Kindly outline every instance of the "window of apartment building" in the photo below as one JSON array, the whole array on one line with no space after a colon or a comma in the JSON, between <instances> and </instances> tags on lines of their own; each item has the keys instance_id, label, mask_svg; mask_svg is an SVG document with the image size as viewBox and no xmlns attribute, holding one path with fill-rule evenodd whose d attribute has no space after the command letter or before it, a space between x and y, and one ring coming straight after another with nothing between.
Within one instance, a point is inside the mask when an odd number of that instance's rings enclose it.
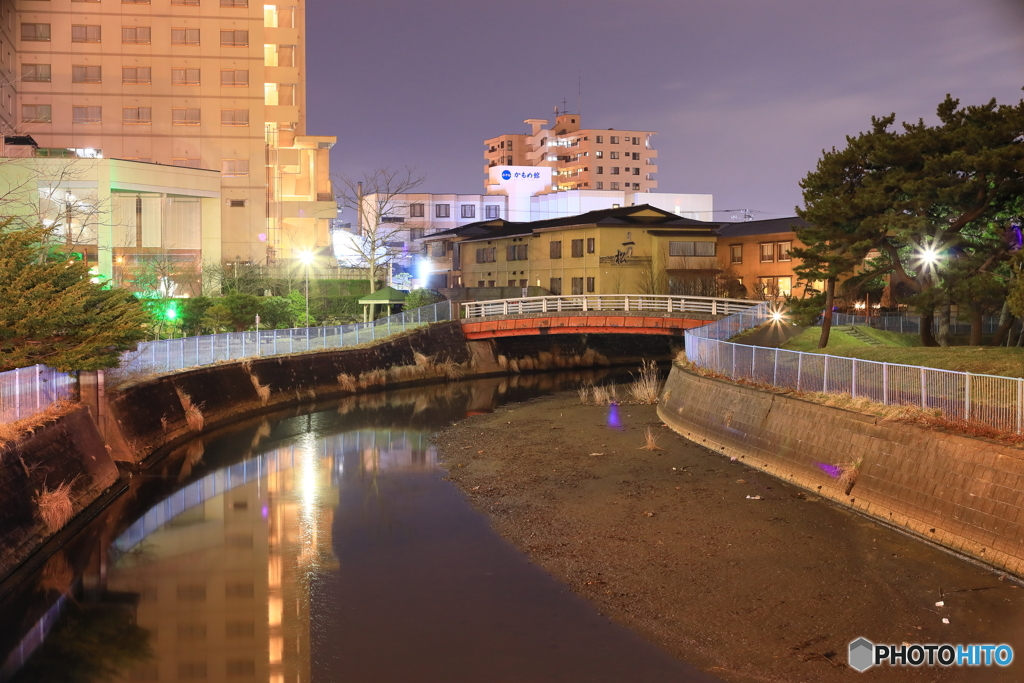
<instances>
[{"instance_id":1,"label":"window of apartment building","mask_svg":"<svg viewBox=\"0 0 1024 683\"><path fill-rule=\"evenodd\" d=\"M584 256L584 241L581 237L581 239L575 239L571 240L571 253L572 257L576 258L580 258Z\"/></svg>"},{"instance_id":2,"label":"window of apartment building","mask_svg":"<svg viewBox=\"0 0 1024 683\"><path fill-rule=\"evenodd\" d=\"M742 264L742 244L736 244L734 245L730 245L730 262L733 264Z\"/></svg>"},{"instance_id":3,"label":"window of apartment building","mask_svg":"<svg viewBox=\"0 0 1024 683\"><path fill-rule=\"evenodd\" d=\"M446 218L450 217L450 205L446 203L444 204L435 204L435 218Z\"/></svg>"},{"instance_id":4,"label":"window of apartment building","mask_svg":"<svg viewBox=\"0 0 1024 683\"><path fill-rule=\"evenodd\" d=\"M425 235L425 228L410 228L410 239L415 240L422 239Z\"/></svg>"},{"instance_id":5,"label":"window of apartment building","mask_svg":"<svg viewBox=\"0 0 1024 683\"><path fill-rule=\"evenodd\" d=\"M476 264L496 262L496 247L476 248Z\"/></svg>"},{"instance_id":6,"label":"window of apartment building","mask_svg":"<svg viewBox=\"0 0 1024 683\"><path fill-rule=\"evenodd\" d=\"M635 160L639 161L641 157L639 152L633 152L632 155L632 159Z\"/></svg>"},{"instance_id":7,"label":"window of apartment building","mask_svg":"<svg viewBox=\"0 0 1024 683\"><path fill-rule=\"evenodd\" d=\"M249 85L249 70L221 70L221 86L233 87L237 86L246 87Z\"/></svg>"},{"instance_id":8,"label":"window of apartment building","mask_svg":"<svg viewBox=\"0 0 1024 683\"><path fill-rule=\"evenodd\" d=\"M528 260L528 244L515 244L506 246L506 261L523 261Z\"/></svg>"},{"instance_id":9,"label":"window of apartment building","mask_svg":"<svg viewBox=\"0 0 1024 683\"><path fill-rule=\"evenodd\" d=\"M500 205L485 205L485 215L487 219L496 219L500 217Z\"/></svg>"},{"instance_id":10,"label":"window of apartment building","mask_svg":"<svg viewBox=\"0 0 1024 683\"><path fill-rule=\"evenodd\" d=\"M445 257L446 253L446 241L438 241L433 243L432 256L436 258L441 257Z\"/></svg>"},{"instance_id":11,"label":"window of apartment building","mask_svg":"<svg viewBox=\"0 0 1024 683\"><path fill-rule=\"evenodd\" d=\"M551 278L550 280L549 289L553 295L561 295L562 291L562 287L561 278Z\"/></svg>"},{"instance_id":12,"label":"window of apartment building","mask_svg":"<svg viewBox=\"0 0 1024 683\"><path fill-rule=\"evenodd\" d=\"M593 254L596 250L596 238L587 238L586 250L588 254Z\"/></svg>"},{"instance_id":13,"label":"window of apartment building","mask_svg":"<svg viewBox=\"0 0 1024 683\"><path fill-rule=\"evenodd\" d=\"M76 124L97 124L101 123L101 106L72 106L72 122Z\"/></svg>"},{"instance_id":14,"label":"window of apartment building","mask_svg":"<svg viewBox=\"0 0 1024 683\"><path fill-rule=\"evenodd\" d=\"M674 257L683 256L715 256L716 252L716 242L710 241L669 241L669 255Z\"/></svg>"},{"instance_id":15,"label":"window of apartment building","mask_svg":"<svg viewBox=\"0 0 1024 683\"><path fill-rule=\"evenodd\" d=\"M638 167L634 167L632 170L632 175L636 176L640 175L640 170Z\"/></svg>"},{"instance_id":16,"label":"window of apartment building","mask_svg":"<svg viewBox=\"0 0 1024 683\"><path fill-rule=\"evenodd\" d=\"M172 108L172 125L200 125L200 108Z\"/></svg>"},{"instance_id":17,"label":"window of apartment building","mask_svg":"<svg viewBox=\"0 0 1024 683\"><path fill-rule=\"evenodd\" d=\"M584 294L584 277L573 277L571 282L572 292L573 295Z\"/></svg>"},{"instance_id":18,"label":"window of apartment building","mask_svg":"<svg viewBox=\"0 0 1024 683\"><path fill-rule=\"evenodd\" d=\"M610 190L611 190L615 191L620 190L620 183L618 182L611 182L610 185Z\"/></svg>"},{"instance_id":19,"label":"window of apartment building","mask_svg":"<svg viewBox=\"0 0 1024 683\"><path fill-rule=\"evenodd\" d=\"M47 42L51 40L50 33L50 24L38 23L21 23L21 39L24 41L43 41Z\"/></svg>"},{"instance_id":20,"label":"window of apartment building","mask_svg":"<svg viewBox=\"0 0 1024 683\"><path fill-rule=\"evenodd\" d=\"M171 28L171 43L177 45L200 45L200 30L197 28Z\"/></svg>"},{"instance_id":21,"label":"window of apartment building","mask_svg":"<svg viewBox=\"0 0 1024 683\"><path fill-rule=\"evenodd\" d=\"M475 218L475 205L461 205L461 218Z\"/></svg>"},{"instance_id":22,"label":"window of apartment building","mask_svg":"<svg viewBox=\"0 0 1024 683\"><path fill-rule=\"evenodd\" d=\"M47 64L23 64L21 73L23 81L36 82L51 82L51 65Z\"/></svg>"},{"instance_id":23,"label":"window of apartment building","mask_svg":"<svg viewBox=\"0 0 1024 683\"><path fill-rule=\"evenodd\" d=\"M586 277L586 289L587 293L594 293L596 288L596 281L595 277Z\"/></svg>"},{"instance_id":24,"label":"window of apartment building","mask_svg":"<svg viewBox=\"0 0 1024 683\"><path fill-rule=\"evenodd\" d=\"M171 68L171 81L173 85L200 85L200 69L196 68Z\"/></svg>"},{"instance_id":25,"label":"window of apartment building","mask_svg":"<svg viewBox=\"0 0 1024 683\"><path fill-rule=\"evenodd\" d=\"M151 4L151 0L121 0L122 4Z\"/></svg>"},{"instance_id":26,"label":"window of apartment building","mask_svg":"<svg viewBox=\"0 0 1024 683\"><path fill-rule=\"evenodd\" d=\"M249 159L222 159L222 176L228 177L249 176Z\"/></svg>"},{"instance_id":27,"label":"window of apartment building","mask_svg":"<svg viewBox=\"0 0 1024 683\"><path fill-rule=\"evenodd\" d=\"M122 28L122 43L127 44L151 44L151 27L140 27L126 26Z\"/></svg>"},{"instance_id":28,"label":"window of apartment building","mask_svg":"<svg viewBox=\"0 0 1024 683\"><path fill-rule=\"evenodd\" d=\"M124 124L152 124L152 112L151 107L122 107L122 119Z\"/></svg>"},{"instance_id":29,"label":"window of apartment building","mask_svg":"<svg viewBox=\"0 0 1024 683\"><path fill-rule=\"evenodd\" d=\"M611 151L609 155L611 159L619 159L621 154L617 151Z\"/></svg>"},{"instance_id":30,"label":"window of apartment building","mask_svg":"<svg viewBox=\"0 0 1024 683\"><path fill-rule=\"evenodd\" d=\"M182 167L197 168L201 168L201 159L197 158L172 158L172 165Z\"/></svg>"},{"instance_id":31,"label":"window of apartment building","mask_svg":"<svg viewBox=\"0 0 1024 683\"><path fill-rule=\"evenodd\" d=\"M21 119L23 123L48 123L52 121L51 109L51 105L45 104L22 104L22 114Z\"/></svg>"},{"instance_id":32,"label":"window of apartment building","mask_svg":"<svg viewBox=\"0 0 1024 683\"><path fill-rule=\"evenodd\" d=\"M122 67L122 82L125 84L147 84L151 83L151 67Z\"/></svg>"},{"instance_id":33,"label":"window of apartment building","mask_svg":"<svg viewBox=\"0 0 1024 683\"><path fill-rule=\"evenodd\" d=\"M610 143L613 144L619 144L620 140L619 136L610 136Z\"/></svg>"},{"instance_id":34,"label":"window of apartment building","mask_svg":"<svg viewBox=\"0 0 1024 683\"><path fill-rule=\"evenodd\" d=\"M633 185L633 189L636 190L640 190L640 184L638 183L634 183Z\"/></svg>"},{"instance_id":35,"label":"window of apartment building","mask_svg":"<svg viewBox=\"0 0 1024 683\"><path fill-rule=\"evenodd\" d=\"M595 184L595 189L599 190L603 190L603 182L598 180Z\"/></svg>"},{"instance_id":36,"label":"window of apartment building","mask_svg":"<svg viewBox=\"0 0 1024 683\"><path fill-rule=\"evenodd\" d=\"M604 167L602 166L596 166L596 174L603 174L604 172Z\"/></svg>"},{"instance_id":37,"label":"window of apartment building","mask_svg":"<svg viewBox=\"0 0 1024 683\"><path fill-rule=\"evenodd\" d=\"M774 262L774 250L775 246L774 243L760 243L760 262Z\"/></svg>"},{"instance_id":38,"label":"window of apartment building","mask_svg":"<svg viewBox=\"0 0 1024 683\"><path fill-rule=\"evenodd\" d=\"M631 140L633 145L639 145L640 143L640 138L638 137L632 137Z\"/></svg>"},{"instance_id":39,"label":"window of apartment building","mask_svg":"<svg viewBox=\"0 0 1024 683\"><path fill-rule=\"evenodd\" d=\"M787 276L785 277L760 277L758 283L763 292L764 296L790 296L792 293L792 277Z\"/></svg>"},{"instance_id":40,"label":"window of apartment building","mask_svg":"<svg viewBox=\"0 0 1024 683\"><path fill-rule=\"evenodd\" d=\"M220 30L220 42L222 46L227 46L244 47L249 45L249 32L246 30Z\"/></svg>"},{"instance_id":41,"label":"window of apartment building","mask_svg":"<svg viewBox=\"0 0 1024 683\"><path fill-rule=\"evenodd\" d=\"M101 42L101 25L72 25L72 42L83 43L97 43Z\"/></svg>"},{"instance_id":42,"label":"window of apartment building","mask_svg":"<svg viewBox=\"0 0 1024 683\"><path fill-rule=\"evenodd\" d=\"M409 217L424 217L425 209L425 205L422 203L411 203L409 206Z\"/></svg>"},{"instance_id":43,"label":"window of apartment building","mask_svg":"<svg viewBox=\"0 0 1024 683\"><path fill-rule=\"evenodd\" d=\"M604 151L598 150L596 151L595 152L595 157L598 158L602 158L604 157L603 152Z\"/></svg>"},{"instance_id":44,"label":"window of apartment building","mask_svg":"<svg viewBox=\"0 0 1024 683\"><path fill-rule=\"evenodd\" d=\"M220 0L220 7L248 7L248 0Z\"/></svg>"},{"instance_id":45,"label":"window of apartment building","mask_svg":"<svg viewBox=\"0 0 1024 683\"><path fill-rule=\"evenodd\" d=\"M221 109L221 126L249 126L249 109Z\"/></svg>"},{"instance_id":46,"label":"window of apartment building","mask_svg":"<svg viewBox=\"0 0 1024 683\"><path fill-rule=\"evenodd\" d=\"M777 243L777 260L780 262L787 262L791 261L790 252L793 244L789 241Z\"/></svg>"},{"instance_id":47,"label":"window of apartment building","mask_svg":"<svg viewBox=\"0 0 1024 683\"><path fill-rule=\"evenodd\" d=\"M171 5L178 5L197 6L200 4L199 0L171 0Z\"/></svg>"},{"instance_id":48,"label":"window of apartment building","mask_svg":"<svg viewBox=\"0 0 1024 683\"><path fill-rule=\"evenodd\" d=\"M549 247L549 254L551 259L560 259L562 256L562 243L559 239L559 241L551 241Z\"/></svg>"},{"instance_id":49,"label":"window of apartment building","mask_svg":"<svg viewBox=\"0 0 1024 683\"><path fill-rule=\"evenodd\" d=\"M603 136L601 135L597 135L596 138L596 143L600 144L603 143Z\"/></svg>"},{"instance_id":50,"label":"window of apartment building","mask_svg":"<svg viewBox=\"0 0 1024 683\"><path fill-rule=\"evenodd\" d=\"M613 175L618 175L620 172L620 167L611 167L610 173Z\"/></svg>"}]
</instances>

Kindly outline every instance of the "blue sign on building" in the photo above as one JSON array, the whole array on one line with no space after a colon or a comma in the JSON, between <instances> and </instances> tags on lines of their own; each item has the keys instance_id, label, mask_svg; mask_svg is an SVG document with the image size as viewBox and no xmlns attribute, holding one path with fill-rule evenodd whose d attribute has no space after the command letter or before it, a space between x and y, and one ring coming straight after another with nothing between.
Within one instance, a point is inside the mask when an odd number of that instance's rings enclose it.
<instances>
[{"instance_id":1,"label":"blue sign on building","mask_svg":"<svg viewBox=\"0 0 1024 683\"><path fill-rule=\"evenodd\" d=\"M511 179L512 175L510 171L505 169L502 173L502 178L503 180L507 180Z\"/></svg>"}]
</instances>

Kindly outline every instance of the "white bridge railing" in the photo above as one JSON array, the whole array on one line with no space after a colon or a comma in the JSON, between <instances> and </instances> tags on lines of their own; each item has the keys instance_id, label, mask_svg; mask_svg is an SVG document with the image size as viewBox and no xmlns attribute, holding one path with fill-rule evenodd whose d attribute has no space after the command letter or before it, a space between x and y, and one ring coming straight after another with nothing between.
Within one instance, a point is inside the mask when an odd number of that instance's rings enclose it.
<instances>
[{"instance_id":1,"label":"white bridge railing","mask_svg":"<svg viewBox=\"0 0 1024 683\"><path fill-rule=\"evenodd\" d=\"M687 296L649 295L617 295L583 295L528 297L513 299L467 302L463 304L463 319L480 318L491 316L541 314L556 312L579 312L602 311L631 312L696 313L725 316L740 312L762 303L753 300Z\"/></svg>"}]
</instances>

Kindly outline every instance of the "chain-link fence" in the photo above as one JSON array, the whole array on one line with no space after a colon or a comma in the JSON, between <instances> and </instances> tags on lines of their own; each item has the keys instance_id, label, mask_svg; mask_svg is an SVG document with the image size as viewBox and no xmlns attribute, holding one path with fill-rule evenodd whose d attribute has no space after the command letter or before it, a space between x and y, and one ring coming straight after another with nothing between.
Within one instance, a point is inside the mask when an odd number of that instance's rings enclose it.
<instances>
[{"instance_id":1,"label":"chain-link fence","mask_svg":"<svg viewBox=\"0 0 1024 683\"><path fill-rule=\"evenodd\" d=\"M891 405L908 405L927 410L938 409L949 420L1016 432L1024 431L1024 379L967 373L801 352L732 343L724 340L767 321L772 317L766 304L729 317L710 325L685 332L686 357L696 365L737 380L741 379L799 391L845 394Z\"/></svg>"},{"instance_id":2,"label":"chain-link fence","mask_svg":"<svg viewBox=\"0 0 1024 683\"><path fill-rule=\"evenodd\" d=\"M914 334L920 334L920 315L859 316L835 312L833 316L833 326L866 326L885 331ZM970 323L954 320L950 320L949 331L951 335L969 335L971 331ZM1000 326L999 317L995 316L985 316L982 322L982 334L994 334ZM939 327L939 320L935 318L932 325L933 333L938 333ZM1016 323L1015 330L1020 331L1020 324Z\"/></svg>"},{"instance_id":3,"label":"chain-link fence","mask_svg":"<svg viewBox=\"0 0 1024 683\"><path fill-rule=\"evenodd\" d=\"M0 373L0 423L7 423L26 418L49 407L60 400L73 398L76 390L76 380L74 376L54 370L44 365L37 365Z\"/></svg>"},{"instance_id":4,"label":"chain-link fence","mask_svg":"<svg viewBox=\"0 0 1024 683\"><path fill-rule=\"evenodd\" d=\"M119 368L106 371L109 381L114 382L133 374L163 373L222 362L265 356L334 349L362 344L428 324L452 319L453 304L449 301L442 302L389 316L370 322L337 326L251 331L190 337L140 343L137 351L124 354Z\"/></svg>"}]
</instances>

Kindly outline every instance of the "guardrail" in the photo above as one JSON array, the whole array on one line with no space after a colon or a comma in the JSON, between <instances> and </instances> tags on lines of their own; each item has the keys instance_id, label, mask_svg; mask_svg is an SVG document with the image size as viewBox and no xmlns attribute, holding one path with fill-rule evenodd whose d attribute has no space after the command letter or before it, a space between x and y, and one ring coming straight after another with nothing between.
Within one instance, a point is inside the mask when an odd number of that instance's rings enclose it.
<instances>
[{"instance_id":1,"label":"guardrail","mask_svg":"<svg viewBox=\"0 0 1024 683\"><path fill-rule=\"evenodd\" d=\"M162 373L223 362L265 356L342 348L368 342L431 323L452 319L452 305L448 300L436 304L407 311L370 322L337 326L251 331L200 336L140 343L137 351L124 354L119 368L106 371L107 377L115 381L131 373Z\"/></svg>"},{"instance_id":2,"label":"guardrail","mask_svg":"<svg viewBox=\"0 0 1024 683\"><path fill-rule=\"evenodd\" d=\"M0 373L0 423L8 423L26 418L45 409L63 399L70 399L75 395L77 384L74 375L59 372L44 365L36 365Z\"/></svg>"},{"instance_id":3,"label":"guardrail","mask_svg":"<svg viewBox=\"0 0 1024 683\"><path fill-rule=\"evenodd\" d=\"M536 313L605 311L634 312L648 311L670 313L683 313L690 312L714 315L727 315L756 306L759 302L742 299L657 295L573 295L569 296L548 296L469 302L463 303L463 319L503 315L515 315Z\"/></svg>"},{"instance_id":4,"label":"guardrail","mask_svg":"<svg viewBox=\"0 0 1024 683\"><path fill-rule=\"evenodd\" d=\"M770 320L772 316L766 304L706 326L685 332L686 357L694 364L736 380L747 380L777 387L801 391L845 394L889 405L905 405L940 410L945 418L952 421L1021 433L1024 429L1024 379L968 373L739 344L725 341L736 334Z\"/></svg>"}]
</instances>

